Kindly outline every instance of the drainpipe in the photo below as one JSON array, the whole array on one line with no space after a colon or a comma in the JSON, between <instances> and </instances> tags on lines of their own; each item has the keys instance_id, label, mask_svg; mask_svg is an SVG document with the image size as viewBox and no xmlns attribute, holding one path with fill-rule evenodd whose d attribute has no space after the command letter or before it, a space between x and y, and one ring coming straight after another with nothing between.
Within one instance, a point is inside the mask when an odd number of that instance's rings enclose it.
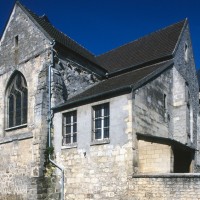
<instances>
[{"instance_id":1,"label":"drainpipe","mask_svg":"<svg viewBox=\"0 0 200 200\"><path fill-rule=\"evenodd\" d=\"M48 96L49 100L48 115L48 147L50 147L52 146L51 137L52 118L51 101L51 74L52 76L51 70L53 66L54 68L54 50L53 48L55 44L55 40L53 40L53 42L51 44L51 63L48 68ZM50 162L61 171L62 175L61 188L61 196L60 200L64 200L64 168L60 166L54 161L51 158L50 152L48 156Z\"/></svg>"}]
</instances>

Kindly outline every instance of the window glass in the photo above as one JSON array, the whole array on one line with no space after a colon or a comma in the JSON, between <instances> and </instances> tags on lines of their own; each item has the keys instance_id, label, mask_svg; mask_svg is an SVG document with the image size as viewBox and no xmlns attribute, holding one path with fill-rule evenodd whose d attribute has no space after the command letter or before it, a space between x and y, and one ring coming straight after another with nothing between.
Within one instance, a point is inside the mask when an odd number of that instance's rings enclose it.
<instances>
[{"instance_id":1,"label":"window glass","mask_svg":"<svg viewBox=\"0 0 200 200\"><path fill-rule=\"evenodd\" d=\"M63 129L63 145L72 144L77 142L77 113L76 111L72 111L72 112L65 113L63 117L64 117L63 122L64 120Z\"/></svg>"},{"instance_id":2,"label":"window glass","mask_svg":"<svg viewBox=\"0 0 200 200\"><path fill-rule=\"evenodd\" d=\"M93 107L93 113L94 111L93 118L93 133L94 131L93 139L96 140L103 140L105 138L109 138L109 104L107 103L105 104L104 104L96 106Z\"/></svg>"},{"instance_id":3,"label":"window glass","mask_svg":"<svg viewBox=\"0 0 200 200\"><path fill-rule=\"evenodd\" d=\"M27 123L27 119L28 101L28 93L26 81L21 73L18 72L12 77L7 89L8 103L8 109L7 107L8 113L8 126L9 128L25 124Z\"/></svg>"}]
</instances>

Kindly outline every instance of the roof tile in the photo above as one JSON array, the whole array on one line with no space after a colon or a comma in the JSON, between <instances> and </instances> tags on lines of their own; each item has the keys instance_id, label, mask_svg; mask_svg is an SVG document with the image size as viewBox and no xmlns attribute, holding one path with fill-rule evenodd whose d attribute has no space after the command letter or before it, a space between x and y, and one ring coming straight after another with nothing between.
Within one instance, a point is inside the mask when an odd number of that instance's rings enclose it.
<instances>
[{"instance_id":1,"label":"roof tile","mask_svg":"<svg viewBox=\"0 0 200 200\"><path fill-rule=\"evenodd\" d=\"M180 36L186 20L184 20L178 23L177 23L158 31L146 36L134 41L103 54L96 57L100 64L105 68L111 73L116 71L134 66L154 60L166 57L172 55Z\"/></svg>"}]
</instances>

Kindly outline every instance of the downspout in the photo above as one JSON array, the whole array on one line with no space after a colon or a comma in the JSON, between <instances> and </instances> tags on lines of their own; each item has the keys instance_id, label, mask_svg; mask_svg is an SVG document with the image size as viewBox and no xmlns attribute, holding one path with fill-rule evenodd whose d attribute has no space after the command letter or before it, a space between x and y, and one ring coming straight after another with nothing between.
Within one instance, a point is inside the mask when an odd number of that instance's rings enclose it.
<instances>
[{"instance_id":1,"label":"downspout","mask_svg":"<svg viewBox=\"0 0 200 200\"><path fill-rule=\"evenodd\" d=\"M54 49L53 49L55 44L55 40L53 40L53 42L51 44L51 63L48 68L48 96L49 100L48 115L48 147L52 147L51 134L52 121L52 117L51 100L51 74L52 76L51 70L53 66L54 68ZM51 158L51 154L49 153L48 157L50 162L61 171L62 175L61 188L61 200L64 200L64 168L60 166L54 161Z\"/></svg>"}]
</instances>

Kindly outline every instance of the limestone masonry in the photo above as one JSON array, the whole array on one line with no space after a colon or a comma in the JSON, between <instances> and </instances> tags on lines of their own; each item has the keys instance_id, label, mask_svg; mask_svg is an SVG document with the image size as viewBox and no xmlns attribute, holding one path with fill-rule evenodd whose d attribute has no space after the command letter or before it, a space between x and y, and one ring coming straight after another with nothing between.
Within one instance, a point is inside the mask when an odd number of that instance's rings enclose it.
<instances>
[{"instance_id":1,"label":"limestone masonry","mask_svg":"<svg viewBox=\"0 0 200 200\"><path fill-rule=\"evenodd\" d=\"M95 56L83 47L62 33L55 29L46 16L38 16L18 2L16 2L0 40L0 178L0 200L138 200L156 199L161 200L195 200L200 199L199 108L199 89L192 49L188 19L184 20L101 55Z\"/></svg>"}]
</instances>

